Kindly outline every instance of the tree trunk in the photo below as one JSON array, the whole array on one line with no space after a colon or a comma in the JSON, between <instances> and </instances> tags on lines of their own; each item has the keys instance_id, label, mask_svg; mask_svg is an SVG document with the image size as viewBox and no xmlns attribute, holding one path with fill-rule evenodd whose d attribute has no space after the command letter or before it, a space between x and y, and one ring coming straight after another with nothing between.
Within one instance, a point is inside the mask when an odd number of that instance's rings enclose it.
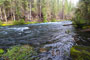
<instances>
[{"instance_id":1,"label":"tree trunk","mask_svg":"<svg viewBox=\"0 0 90 60\"><path fill-rule=\"evenodd\" d=\"M41 0L40 1L40 18L39 16L40 21L42 21L42 17L41 16L42 12L41 8L42 10L41 1Z\"/></svg>"},{"instance_id":2,"label":"tree trunk","mask_svg":"<svg viewBox=\"0 0 90 60\"><path fill-rule=\"evenodd\" d=\"M3 9L4 16L6 23L7 21L7 17L5 9Z\"/></svg>"},{"instance_id":3,"label":"tree trunk","mask_svg":"<svg viewBox=\"0 0 90 60\"><path fill-rule=\"evenodd\" d=\"M15 21L16 20L15 17L15 13L13 11L13 20Z\"/></svg>"},{"instance_id":4,"label":"tree trunk","mask_svg":"<svg viewBox=\"0 0 90 60\"><path fill-rule=\"evenodd\" d=\"M62 3L62 18L64 21L64 9L65 5L64 7L65 1L66 0L63 0Z\"/></svg>"},{"instance_id":5,"label":"tree trunk","mask_svg":"<svg viewBox=\"0 0 90 60\"><path fill-rule=\"evenodd\" d=\"M30 16L29 17L31 22L32 16L31 15L32 15L31 11L32 12L31 0L30 0Z\"/></svg>"},{"instance_id":6,"label":"tree trunk","mask_svg":"<svg viewBox=\"0 0 90 60\"><path fill-rule=\"evenodd\" d=\"M3 20L1 8L0 9L0 20Z\"/></svg>"}]
</instances>

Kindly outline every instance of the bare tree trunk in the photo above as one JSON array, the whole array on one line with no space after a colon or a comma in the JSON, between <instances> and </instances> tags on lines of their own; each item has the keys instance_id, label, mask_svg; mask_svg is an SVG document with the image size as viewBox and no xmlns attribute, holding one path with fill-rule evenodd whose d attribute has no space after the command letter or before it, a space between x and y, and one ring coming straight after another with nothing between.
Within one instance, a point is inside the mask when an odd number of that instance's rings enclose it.
<instances>
[{"instance_id":1,"label":"bare tree trunk","mask_svg":"<svg viewBox=\"0 0 90 60\"><path fill-rule=\"evenodd\" d=\"M16 20L15 17L15 12L13 12L13 20L15 21Z\"/></svg>"},{"instance_id":2,"label":"bare tree trunk","mask_svg":"<svg viewBox=\"0 0 90 60\"><path fill-rule=\"evenodd\" d=\"M42 8L41 4L41 0L40 1L40 18L39 16L41 22L42 21L41 17L42 18L41 16L42 12L41 8Z\"/></svg>"},{"instance_id":3,"label":"bare tree trunk","mask_svg":"<svg viewBox=\"0 0 90 60\"><path fill-rule=\"evenodd\" d=\"M0 19L3 20L1 8L0 9Z\"/></svg>"},{"instance_id":4,"label":"bare tree trunk","mask_svg":"<svg viewBox=\"0 0 90 60\"><path fill-rule=\"evenodd\" d=\"M12 4L10 10L11 8L11 16L12 20L16 21L14 20L16 20L15 17L15 9L12 8ZM16 4L12 1L10 1L11 5L13 2L14 6Z\"/></svg>"},{"instance_id":5,"label":"bare tree trunk","mask_svg":"<svg viewBox=\"0 0 90 60\"><path fill-rule=\"evenodd\" d=\"M5 9L3 9L4 16L6 23L7 21L7 17Z\"/></svg>"},{"instance_id":6,"label":"bare tree trunk","mask_svg":"<svg viewBox=\"0 0 90 60\"><path fill-rule=\"evenodd\" d=\"M29 11L26 12L27 15L26 15L27 16L27 20L29 20L29 16L30 16L30 14ZM28 3L28 9L29 9L29 3ZM29 1L28 1L29 2Z\"/></svg>"},{"instance_id":7,"label":"bare tree trunk","mask_svg":"<svg viewBox=\"0 0 90 60\"><path fill-rule=\"evenodd\" d=\"M62 18L64 21L64 9L65 5L64 7L65 1L66 0L63 0L62 3Z\"/></svg>"},{"instance_id":8,"label":"bare tree trunk","mask_svg":"<svg viewBox=\"0 0 90 60\"><path fill-rule=\"evenodd\" d=\"M31 0L30 1L30 19L31 21L32 17L31 15L32 15L31 11L32 12Z\"/></svg>"},{"instance_id":9,"label":"bare tree trunk","mask_svg":"<svg viewBox=\"0 0 90 60\"><path fill-rule=\"evenodd\" d=\"M12 7L10 8L11 12L11 18L13 21L12 11Z\"/></svg>"}]
</instances>

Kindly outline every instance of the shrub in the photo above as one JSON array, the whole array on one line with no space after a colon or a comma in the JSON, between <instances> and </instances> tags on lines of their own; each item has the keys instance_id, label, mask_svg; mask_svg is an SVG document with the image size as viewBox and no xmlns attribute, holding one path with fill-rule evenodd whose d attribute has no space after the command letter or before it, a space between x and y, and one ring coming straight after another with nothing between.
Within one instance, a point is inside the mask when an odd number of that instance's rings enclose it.
<instances>
[{"instance_id":1,"label":"shrub","mask_svg":"<svg viewBox=\"0 0 90 60\"><path fill-rule=\"evenodd\" d=\"M23 45L25 46L15 46L10 49L8 49L7 53L3 54L3 56L2 57L6 60L33 60L35 58L31 56L34 56L32 55L36 56L37 54L32 47L28 45Z\"/></svg>"},{"instance_id":2,"label":"shrub","mask_svg":"<svg viewBox=\"0 0 90 60\"><path fill-rule=\"evenodd\" d=\"M86 24L86 20L82 19L78 14L73 20L73 25L74 23L75 27L81 28Z\"/></svg>"},{"instance_id":3,"label":"shrub","mask_svg":"<svg viewBox=\"0 0 90 60\"><path fill-rule=\"evenodd\" d=\"M78 4L78 8L76 8L75 13L75 14L74 21L75 19L74 23L76 23L77 27L83 27L85 25L90 25L90 0L80 0ZM82 24L85 23L84 25Z\"/></svg>"},{"instance_id":4,"label":"shrub","mask_svg":"<svg viewBox=\"0 0 90 60\"><path fill-rule=\"evenodd\" d=\"M52 19L51 22L56 22L56 19Z\"/></svg>"},{"instance_id":5,"label":"shrub","mask_svg":"<svg viewBox=\"0 0 90 60\"><path fill-rule=\"evenodd\" d=\"M47 19L47 15L44 15L43 18L43 22L45 22L43 23L48 22Z\"/></svg>"},{"instance_id":6,"label":"shrub","mask_svg":"<svg viewBox=\"0 0 90 60\"><path fill-rule=\"evenodd\" d=\"M47 20L47 16L46 9L44 8L42 8L43 17L43 21L44 23L49 22Z\"/></svg>"},{"instance_id":7,"label":"shrub","mask_svg":"<svg viewBox=\"0 0 90 60\"><path fill-rule=\"evenodd\" d=\"M33 22L26 22L26 24L35 24L40 22L35 22L37 21Z\"/></svg>"},{"instance_id":8,"label":"shrub","mask_svg":"<svg viewBox=\"0 0 90 60\"><path fill-rule=\"evenodd\" d=\"M90 47L88 47L82 46L84 47L80 46L75 46L71 48L71 56L72 60L90 60Z\"/></svg>"},{"instance_id":9,"label":"shrub","mask_svg":"<svg viewBox=\"0 0 90 60\"><path fill-rule=\"evenodd\" d=\"M49 21L45 20L43 22L45 23Z\"/></svg>"},{"instance_id":10,"label":"shrub","mask_svg":"<svg viewBox=\"0 0 90 60\"><path fill-rule=\"evenodd\" d=\"M25 24L25 23L24 19L20 19L22 20L15 21L14 20L13 25L21 25Z\"/></svg>"}]
</instances>

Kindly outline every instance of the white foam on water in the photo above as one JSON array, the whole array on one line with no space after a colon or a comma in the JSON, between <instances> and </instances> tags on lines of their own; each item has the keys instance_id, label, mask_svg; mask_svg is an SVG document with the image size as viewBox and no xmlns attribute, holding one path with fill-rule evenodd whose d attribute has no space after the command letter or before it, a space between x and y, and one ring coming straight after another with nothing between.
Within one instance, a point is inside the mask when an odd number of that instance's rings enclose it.
<instances>
[{"instance_id":1,"label":"white foam on water","mask_svg":"<svg viewBox=\"0 0 90 60\"><path fill-rule=\"evenodd\" d=\"M9 29L19 31L23 31L31 28L27 27L17 27L19 28L15 27L13 28L7 28Z\"/></svg>"}]
</instances>

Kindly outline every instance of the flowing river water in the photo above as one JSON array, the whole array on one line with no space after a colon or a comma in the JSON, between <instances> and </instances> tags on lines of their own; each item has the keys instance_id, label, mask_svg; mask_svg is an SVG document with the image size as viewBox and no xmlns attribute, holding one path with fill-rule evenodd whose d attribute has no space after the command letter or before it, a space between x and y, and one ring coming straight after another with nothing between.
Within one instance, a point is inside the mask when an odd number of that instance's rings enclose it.
<instances>
[{"instance_id":1,"label":"flowing river water","mask_svg":"<svg viewBox=\"0 0 90 60\"><path fill-rule=\"evenodd\" d=\"M70 48L74 45L75 41L74 38L75 34L74 30L75 32L75 28L71 25L66 25L68 24L72 24L72 22L70 21L63 21L61 22L54 22L50 23L52 22L46 23L34 24L22 25L16 26L0 27L0 48L1 48L5 49L15 45L23 45L28 44L34 46L37 51L41 48L42 49L47 49L44 51L40 52L38 56L41 58L38 60L69 60L70 54Z\"/></svg>"}]
</instances>

